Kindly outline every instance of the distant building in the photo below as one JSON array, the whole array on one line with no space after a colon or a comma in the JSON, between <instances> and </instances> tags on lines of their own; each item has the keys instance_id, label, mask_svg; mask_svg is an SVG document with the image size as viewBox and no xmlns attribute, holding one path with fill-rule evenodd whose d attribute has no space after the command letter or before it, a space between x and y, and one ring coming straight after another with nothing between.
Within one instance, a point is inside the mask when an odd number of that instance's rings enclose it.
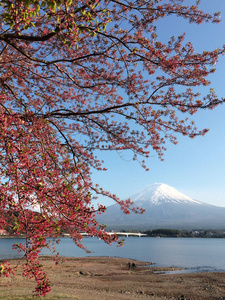
<instances>
[{"instance_id":1,"label":"distant building","mask_svg":"<svg viewBox=\"0 0 225 300\"><path fill-rule=\"evenodd\" d=\"M6 230L2 229L0 229L0 235L2 236L9 235L9 234Z\"/></svg>"}]
</instances>

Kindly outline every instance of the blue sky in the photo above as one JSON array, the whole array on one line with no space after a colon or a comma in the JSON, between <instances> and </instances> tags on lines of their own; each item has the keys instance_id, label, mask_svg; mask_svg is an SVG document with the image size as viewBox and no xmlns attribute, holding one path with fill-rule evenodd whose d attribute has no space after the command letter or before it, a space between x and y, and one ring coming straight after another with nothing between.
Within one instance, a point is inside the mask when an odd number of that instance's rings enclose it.
<instances>
[{"instance_id":1,"label":"blue sky","mask_svg":"<svg viewBox=\"0 0 225 300\"><path fill-rule=\"evenodd\" d=\"M194 120L199 128L208 128L211 130L203 137L198 137L194 139L190 139L186 137L178 136L179 143L175 146L168 142L166 143L167 150L164 155L164 160L163 162L158 159L157 154L153 154L146 162L150 170L147 173L137 162L133 162L131 152L124 153L122 158L116 153L102 153L100 158L105 161L105 166L109 170L106 172L93 172L93 180L104 188L116 194L123 199L127 198L144 189L148 186L157 182L165 183L172 186L180 191L197 200L216 205L225 207L225 104L211 111L202 111L189 118ZM186 41L191 41L197 51L210 50L220 47L225 43L225 0L202 0L200 7L207 12L221 11L221 24L215 24L208 23L199 25L190 24L185 20L172 17L163 19L158 24L160 40L167 41L171 35L177 36L186 31ZM225 97L225 57L221 57L216 67L217 69L213 76L210 77L211 85L206 89L198 89L204 95L210 87L214 88L219 97ZM107 205L114 204L110 200L101 198L99 202Z\"/></svg>"}]
</instances>

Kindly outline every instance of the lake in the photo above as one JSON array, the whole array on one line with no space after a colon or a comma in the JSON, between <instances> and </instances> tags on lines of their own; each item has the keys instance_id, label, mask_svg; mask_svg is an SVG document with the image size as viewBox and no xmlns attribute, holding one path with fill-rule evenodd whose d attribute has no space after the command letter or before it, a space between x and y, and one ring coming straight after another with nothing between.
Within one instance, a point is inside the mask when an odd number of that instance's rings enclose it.
<instances>
[{"instance_id":1,"label":"lake","mask_svg":"<svg viewBox=\"0 0 225 300\"><path fill-rule=\"evenodd\" d=\"M187 269L182 272L213 272L217 271L221 272L225 272L225 239L216 239L210 238L206 239L202 238L166 238L138 237L131 237L125 238L125 242L123 247L109 246L96 238L83 238L83 245L93 252L88 253L74 245L73 241L68 238L62 238L60 244L55 247L59 255L68 257L99 256L109 256L129 258L142 261L153 262L156 266L177 267L182 267ZM17 251L11 249L12 244L23 242L23 239L0 239L0 259L8 259L22 256L17 254ZM43 255L51 255L45 248L42 252Z\"/></svg>"}]
</instances>

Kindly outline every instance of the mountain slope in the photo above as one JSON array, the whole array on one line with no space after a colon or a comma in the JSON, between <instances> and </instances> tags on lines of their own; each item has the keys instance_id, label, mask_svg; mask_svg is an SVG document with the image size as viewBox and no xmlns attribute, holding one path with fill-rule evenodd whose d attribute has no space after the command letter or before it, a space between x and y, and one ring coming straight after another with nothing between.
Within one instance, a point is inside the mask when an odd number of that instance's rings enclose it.
<instances>
[{"instance_id":1,"label":"mountain slope","mask_svg":"<svg viewBox=\"0 0 225 300\"><path fill-rule=\"evenodd\" d=\"M166 203L179 203L202 204L201 202L194 200L191 198L181 193L175 189L174 188L162 183L157 183L152 185L146 189L142 192L132 197L134 202L140 204L142 203L146 205L158 205Z\"/></svg>"},{"instance_id":2,"label":"mountain slope","mask_svg":"<svg viewBox=\"0 0 225 300\"><path fill-rule=\"evenodd\" d=\"M120 209L119 205L116 204L108 207L106 213L97 218L100 223L106 224L109 229L136 229L140 230L160 228L192 229L194 228L211 229L225 229L225 208L218 207L195 200L181 193L175 189L165 184L158 183L149 187L140 193L139 193L130 198L135 202L135 206L142 207L147 211L142 215L132 213L129 215L125 215Z\"/></svg>"}]
</instances>

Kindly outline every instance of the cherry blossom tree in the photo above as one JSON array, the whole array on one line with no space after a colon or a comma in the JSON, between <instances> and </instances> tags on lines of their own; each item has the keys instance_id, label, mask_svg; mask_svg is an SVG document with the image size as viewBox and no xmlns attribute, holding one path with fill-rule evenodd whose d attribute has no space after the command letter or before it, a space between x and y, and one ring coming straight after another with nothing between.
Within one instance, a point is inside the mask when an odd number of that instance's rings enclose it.
<instances>
[{"instance_id":1,"label":"cherry blossom tree","mask_svg":"<svg viewBox=\"0 0 225 300\"><path fill-rule=\"evenodd\" d=\"M49 246L45 237L59 237L63 230L68 232L76 244L81 247L82 232L99 237L109 244L117 240L117 236L109 236L95 220L95 214L105 212L105 206L100 204L96 210L91 203L100 194L114 199L127 214L131 211L142 212L140 208L134 208L129 200L123 201L93 182L91 175L91 169L105 170L101 157L101 151L111 151L132 150L134 158L147 170L144 159L150 155L150 151L156 151L162 160L166 138L176 145L178 133L192 137L205 134L207 130L198 130L193 122L186 120L187 114L192 114L201 109L211 109L224 101L218 99L213 89L209 89L208 95L203 97L196 91L196 87L210 85L207 76L215 71L214 66L224 48L197 53L190 42L185 42L185 35L173 37L166 44L159 41L157 34L157 20L172 15L186 19L188 23L219 22L220 13L208 14L199 9L199 1L192 5L185 5L184 0L83 0L79 1L65 0L9 0L0 2L0 86L1 90L0 99L0 229L9 228L15 234L26 234L26 243L13 246L24 253L24 276L34 277L37 283L36 295L44 295L51 290L49 282L38 259L41 248ZM13 270L7 263L0 266L0 275L8 276ZM40 213L35 212L30 208L40 206Z\"/></svg>"}]
</instances>

